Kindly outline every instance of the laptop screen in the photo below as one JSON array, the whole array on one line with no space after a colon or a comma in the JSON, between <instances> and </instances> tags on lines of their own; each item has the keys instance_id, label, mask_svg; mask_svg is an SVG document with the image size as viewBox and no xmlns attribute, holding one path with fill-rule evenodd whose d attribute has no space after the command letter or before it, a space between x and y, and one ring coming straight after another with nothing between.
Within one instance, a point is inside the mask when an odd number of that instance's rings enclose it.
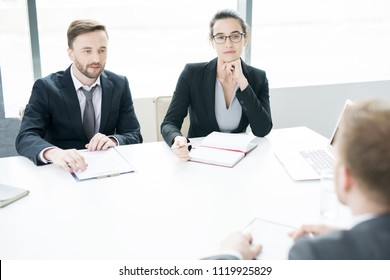
<instances>
[{"instance_id":1,"label":"laptop screen","mask_svg":"<svg viewBox=\"0 0 390 280\"><path fill-rule=\"evenodd\" d=\"M334 130L332 135L330 139L329 146L333 147L334 145L335 140L338 129L341 122L345 113L348 109L353 103L354 102L348 99L345 103L342 111L340 115Z\"/></svg>"}]
</instances>

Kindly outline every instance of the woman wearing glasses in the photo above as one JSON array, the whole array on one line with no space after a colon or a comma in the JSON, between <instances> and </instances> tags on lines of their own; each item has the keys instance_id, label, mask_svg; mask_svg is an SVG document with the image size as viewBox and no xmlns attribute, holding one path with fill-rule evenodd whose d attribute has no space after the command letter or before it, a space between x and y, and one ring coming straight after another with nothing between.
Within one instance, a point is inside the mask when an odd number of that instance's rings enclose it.
<instances>
[{"instance_id":1,"label":"woman wearing glasses","mask_svg":"<svg viewBox=\"0 0 390 280\"><path fill-rule=\"evenodd\" d=\"M244 21L235 11L224 10L217 13L210 22L210 41L218 56L210 62L187 64L179 77L173 97L165 118L161 125L161 134L177 156L183 160L189 160L188 140L180 132L183 121L189 111L190 123L188 137L203 137L214 131L237 133L245 132L249 124L254 135L262 138L269 133L272 127L272 122L270 109L268 81L265 72L245 64L240 58L243 50L249 39L247 27Z\"/></svg>"}]
</instances>

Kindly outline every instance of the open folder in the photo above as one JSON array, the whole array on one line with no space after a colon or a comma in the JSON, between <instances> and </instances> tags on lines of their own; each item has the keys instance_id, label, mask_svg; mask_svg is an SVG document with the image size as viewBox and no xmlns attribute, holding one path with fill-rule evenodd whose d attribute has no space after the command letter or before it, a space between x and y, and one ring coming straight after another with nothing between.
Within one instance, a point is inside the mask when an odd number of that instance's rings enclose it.
<instances>
[{"instance_id":1,"label":"open folder","mask_svg":"<svg viewBox=\"0 0 390 280\"><path fill-rule=\"evenodd\" d=\"M72 173L73 177L78 181L86 180L91 179L96 179L110 177L120 175L126 173L134 172L135 170L131 164L118 152L116 148L110 148L106 150L97 151L79 150L79 151L84 158L89 167L84 171L76 172Z\"/></svg>"},{"instance_id":2,"label":"open folder","mask_svg":"<svg viewBox=\"0 0 390 280\"><path fill-rule=\"evenodd\" d=\"M201 145L192 149L190 153L190 161L216 165L228 167L232 167L238 163L248 153L257 147L257 143L252 143L256 136L247 134L239 134L216 132L212 132L202 140Z\"/></svg>"}]
</instances>

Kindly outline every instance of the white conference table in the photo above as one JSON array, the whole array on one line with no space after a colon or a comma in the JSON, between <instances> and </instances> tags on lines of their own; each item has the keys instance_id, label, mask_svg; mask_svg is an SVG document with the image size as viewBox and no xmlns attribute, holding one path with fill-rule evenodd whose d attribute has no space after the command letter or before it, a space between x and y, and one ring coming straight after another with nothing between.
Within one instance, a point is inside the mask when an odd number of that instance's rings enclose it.
<instances>
[{"instance_id":1,"label":"white conference table","mask_svg":"<svg viewBox=\"0 0 390 280\"><path fill-rule=\"evenodd\" d=\"M320 181L293 182L274 155L273 147L277 145L291 146L302 145L326 145L326 138L305 127L273 130L266 138L257 138L259 145L233 168L229 168L190 162L181 162L164 142L158 142L124 146L118 148L136 168L136 172L108 178L78 182L69 174L54 165L36 166L24 157L0 158L0 179L2 183L23 187L30 190L30 194L18 201L0 209L0 259L135 259L139 260L188 259L197 259L217 252L220 242L231 232L240 230L254 218L258 217L296 226L305 223L317 222L319 218ZM200 141L193 139L194 146Z\"/></svg>"}]
</instances>

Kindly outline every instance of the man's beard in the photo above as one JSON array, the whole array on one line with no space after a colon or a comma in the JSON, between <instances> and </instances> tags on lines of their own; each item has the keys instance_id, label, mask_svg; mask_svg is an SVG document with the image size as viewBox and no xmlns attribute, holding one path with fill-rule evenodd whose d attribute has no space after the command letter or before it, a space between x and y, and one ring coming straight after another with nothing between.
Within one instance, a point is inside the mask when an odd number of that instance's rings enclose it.
<instances>
[{"instance_id":1,"label":"man's beard","mask_svg":"<svg viewBox=\"0 0 390 280\"><path fill-rule=\"evenodd\" d=\"M88 72L88 67L92 65L90 64L89 64L85 67L84 67L79 63L76 60L75 66L76 64L77 69L85 76L90 79L94 79L98 78L103 71L105 65L95 64L93 65L99 65L100 67L100 71L97 73L92 73Z\"/></svg>"}]
</instances>

